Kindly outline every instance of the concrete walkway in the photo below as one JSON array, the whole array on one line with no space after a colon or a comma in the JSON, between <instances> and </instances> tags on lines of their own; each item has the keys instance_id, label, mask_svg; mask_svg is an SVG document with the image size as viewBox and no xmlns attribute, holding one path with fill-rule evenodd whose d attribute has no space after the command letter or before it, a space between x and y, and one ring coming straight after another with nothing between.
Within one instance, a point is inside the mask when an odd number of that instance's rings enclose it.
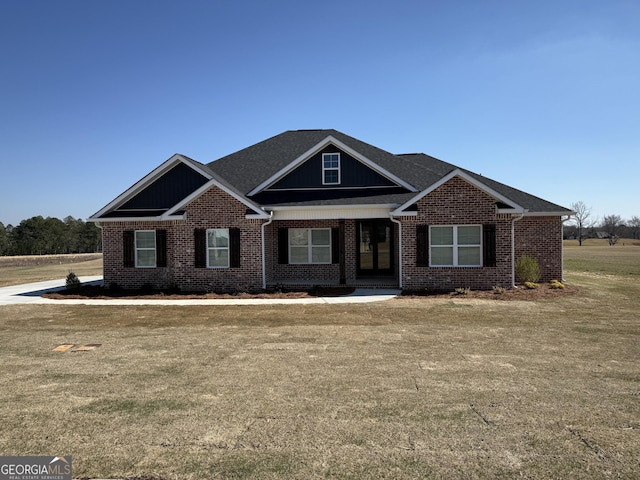
<instances>
[{"instance_id":1,"label":"concrete walkway","mask_svg":"<svg viewBox=\"0 0 640 480\"><path fill-rule=\"evenodd\" d=\"M314 297L286 299L287 298L259 299L255 298L249 299L148 299L125 299L121 298L107 299L71 299L59 300L43 298L42 294L63 290L65 286L65 280L61 279L0 288L0 305L25 304L91 305L208 305L258 305L281 304L334 304L367 303L388 300L398 295L401 290L389 289L356 289L352 294L336 297ZM102 276L79 278L83 284L102 284Z\"/></svg>"}]
</instances>

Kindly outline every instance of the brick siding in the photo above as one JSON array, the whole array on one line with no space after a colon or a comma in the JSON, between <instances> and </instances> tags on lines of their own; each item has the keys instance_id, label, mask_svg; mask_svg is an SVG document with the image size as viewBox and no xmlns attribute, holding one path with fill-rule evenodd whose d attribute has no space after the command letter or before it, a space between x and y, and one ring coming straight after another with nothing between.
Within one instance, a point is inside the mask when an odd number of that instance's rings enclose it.
<instances>
[{"instance_id":1,"label":"brick siding","mask_svg":"<svg viewBox=\"0 0 640 480\"><path fill-rule=\"evenodd\" d=\"M104 273L105 285L110 286L115 284L126 289L133 289L148 285L154 288L178 288L184 291L251 291L260 290L262 286L261 249L261 220L245 218L246 206L217 187L213 187L197 198L186 207L186 220L177 220L162 222L104 222L103 227L104 255ZM240 231L240 268L195 268L194 229L229 228L238 227ZM167 231L167 268L127 268L123 266L123 230L154 230L163 229Z\"/></svg>"},{"instance_id":2,"label":"brick siding","mask_svg":"<svg viewBox=\"0 0 640 480\"><path fill-rule=\"evenodd\" d=\"M459 177L455 177L424 197L417 203L417 217L401 217L403 241L403 288L409 290L445 290L450 291L458 287L469 287L473 289L490 289L494 286L508 287L512 286L512 266L511 229L514 216L496 213L495 199ZM416 265L416 225L470 225L472 224L494 224L496 228L496 267L420 267ZM525 217L515 223L516 260L525 254L534 256L540 264L542 273L541 282L562 277L562 224L559 217Z\"/></svg>"},{"instance_id":3,"label":"brick siding","mask_svg":"<svg viewBox=\"0 0 640 480\"><path fill-rule=\"evenodd\" d=\"M116 284L125 289L139 288L146 285L156 288L178 288L184 291L256 291L262 288L261 226L267 220L245 219L246 206L217 187L212 188L186 206L186 219L161 222L103 222L105 286ZM495 199L460 178L455 177L421 199L417 205L417 215L398 218L402 224L402 284L406 290L452 290L458 287L469 287L473 289L490 289L494 286L510 287L512 283L511 232L513 215L496 214ZM420 267L416 265L416 226L421 225L471 225L493 224L496 228L496 267ZM275 221L265 227L266 277L268 286L286 282L339 283L340 264L278 264L278 228L335 228L340 226L340 220L314 220L310 221ZM537 259L541 268L543 282L562 278L562 223L559 216L525 217L515 223L516 259L525 254ZM240 228L240 268L195 268L194 229ZM123 266L123 231L164 229L167 233L167 266L162 268L127 268ZM356 220L348 219L344 221L345 243L345 275L348 284L357 280ZM394 267L398 278L398 226L394 223L395 252Z\"/></svg>"}]
</instances>

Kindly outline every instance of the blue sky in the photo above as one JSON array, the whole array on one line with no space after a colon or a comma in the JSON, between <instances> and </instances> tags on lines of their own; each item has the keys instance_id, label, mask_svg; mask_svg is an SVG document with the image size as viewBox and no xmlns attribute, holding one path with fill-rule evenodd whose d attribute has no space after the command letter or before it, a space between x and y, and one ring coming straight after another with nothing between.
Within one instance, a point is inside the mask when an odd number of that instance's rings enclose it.
<instances>
[{"instance_id":1,"label":"blue sky","mask_svg":"<svg viewBox=\"0 0 640 480\"><path fill-rule=\"evenodd\" d=\"M593 208L593 215L640 216L637 188L640 169L640 3L634 0L443 1L241 1L149 0L71 1L3 0L0 4L0 143L2 150L0 181L0 223L15 225L32 215L87 218L177 151L206 163L289 129L333 128L394 153L423 152L567 207L580 199Z\"/></svg>"}]
</instances>

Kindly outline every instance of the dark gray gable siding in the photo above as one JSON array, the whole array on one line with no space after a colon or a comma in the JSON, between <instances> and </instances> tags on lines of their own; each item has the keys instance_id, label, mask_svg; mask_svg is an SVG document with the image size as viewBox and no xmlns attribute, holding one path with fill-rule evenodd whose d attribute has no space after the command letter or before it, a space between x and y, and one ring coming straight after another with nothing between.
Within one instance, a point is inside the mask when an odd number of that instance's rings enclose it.
<instances>
[{"instance_id":1,"label":"dark gray gable siding","mask_svg":"<svg viewBox=\"0 0 640 480\"><path fill-rule=\"evenodd\" d=\"M202 175L183 163L179 163L131 199L119 207L116 211L125 210L165 210L172 207L203 185L209 180Z\"/></svg>"},{"instance_id":2,"label":"dark gray gable siding","mask_svg":"<svg viewBox=\"0 0 640 480\"><path fill-rule=\"evenodd\" d=\"M268 190L310 188L323 188L328 189L337 188L351 188L375 186L380 187L391 187L396 186L393 182L333 145L329 145L314 155L267 189ZM323 161L322 157L324 153L340 153L340 183L336 185L323 185Z\"/></svg>"}]
</instances>

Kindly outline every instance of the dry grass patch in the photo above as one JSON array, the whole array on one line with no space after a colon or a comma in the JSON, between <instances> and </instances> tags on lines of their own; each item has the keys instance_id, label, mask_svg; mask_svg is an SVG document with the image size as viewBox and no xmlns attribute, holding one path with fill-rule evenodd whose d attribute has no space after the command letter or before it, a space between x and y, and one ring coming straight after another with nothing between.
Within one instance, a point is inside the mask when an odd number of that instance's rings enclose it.
<instances>
[{"instance_id":1,"label":"dry grass patch","mask_svg":"<svg viewBox=\"0 0 640 480\"><path fill-rule=\"evenodd\" d=\"M239 478L389 478L637 478L640 474L640 324L640 288L630 275L582 277L581 272L569 272L570 283L581 287L576 294L523 301L457 297L414 297L367 305L274 305L259 307L0 306L0 417L0 450L5 454L72 454L75 477L112 478L130 476L163 479ZM90 352L52 352L58 344L102 344Z\"/></svg>"},{"instance_id":2,"label":"dry grass patch","mask_svg":"<svg viewBox=\"0 0 640 480\"><path fill-rule=\"evenodd\" d=\"M102 254L73 254L68 255L16 256L4 257L0 256L0 287L49 280L64 279L71 270L79 276L87 276L102 275Z\"/></svg>"}]
</instances>

